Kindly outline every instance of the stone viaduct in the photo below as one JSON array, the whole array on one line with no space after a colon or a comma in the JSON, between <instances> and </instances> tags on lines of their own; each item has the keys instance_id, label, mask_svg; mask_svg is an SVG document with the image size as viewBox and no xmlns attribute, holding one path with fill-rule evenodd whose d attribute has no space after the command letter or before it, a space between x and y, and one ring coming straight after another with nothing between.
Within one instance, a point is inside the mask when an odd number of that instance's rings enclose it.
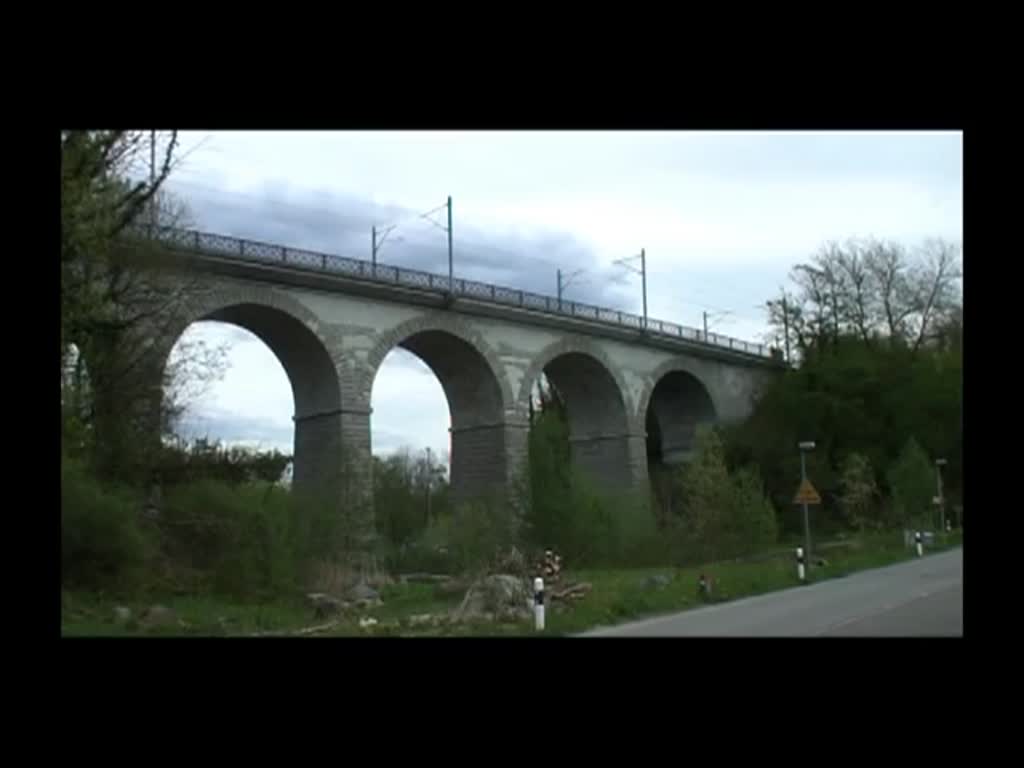
<instances>
[{"instance_id":1,"label":"stone viaduct","mask_svg":"<svg viewBox=\"0 0 1024 768\"><path fill-rule=\"evenodd\" d=\"M199 283L153 344L163 360L187 325L205 319L240 325L262 339L279 359L290 381L294 398L294 489L344 493L339 484L346 466L364 479L371 464L370 395L377 369L395 346L413 352L431 368L445 392L451 416L451 485L453 496L463 498L506 488L526 457L530 391L543 371L567 404L573 461L611 488L625 490L645 487L649 461L684 461L698 423L741 420L749 412L759 385L783 367L781 361L764 347L653 320L615 311L470 281L205 233L168 230L160 238Z\"/></svg>"}]
</instances>

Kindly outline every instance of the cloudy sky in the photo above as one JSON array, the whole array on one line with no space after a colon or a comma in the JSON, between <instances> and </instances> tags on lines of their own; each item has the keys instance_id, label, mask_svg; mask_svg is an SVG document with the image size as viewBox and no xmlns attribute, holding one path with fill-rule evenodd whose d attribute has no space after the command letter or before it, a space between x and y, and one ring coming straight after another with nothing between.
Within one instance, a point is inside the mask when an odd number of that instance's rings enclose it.
<instances>
[{"instance_id":1,"label":"cloudy sky","mask_svg":"<svg viewBox=\"0 0 1024 768\"><path fill-rule=\"evenodd\" d=\"M791 266L809 257L824 241L866 236L891 238L912 245L927 237L962 238L962 138L959 133L577 132L400 132L182 133L183 161L167 187L189 205L193 226L209 231L365 259L370 258L371 228L396 224L378 254L380 262L447 273L446 234L419 215L453 200L455 275L555 295L557 270L580 272L565 292L568 298L640 313L640 279L612 262L647 251L649 317L701 328L707 311L712 331L760 343L766 334L764 302L786 284ZM185 423L187 433L291 452L293 401L288 378L272 353L248 331L204 322L189 329L187 340L230 345L227 373L194 401ZM449 415L443 392L429 369L408 353L396 350L386 360L373 386L373 451L384 455L400 448L447 450ZM443 209L432 218L444 224Z\"/></svg>"}]
</instances>

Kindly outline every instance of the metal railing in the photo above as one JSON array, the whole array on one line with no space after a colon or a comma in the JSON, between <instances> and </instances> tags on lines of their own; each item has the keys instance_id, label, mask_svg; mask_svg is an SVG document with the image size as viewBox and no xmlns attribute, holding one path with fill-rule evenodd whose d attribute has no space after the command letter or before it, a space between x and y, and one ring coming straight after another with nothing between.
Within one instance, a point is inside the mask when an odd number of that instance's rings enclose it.
<instances>
[{"instance_id":1,"label":"metal railing","mask_svg":"<svg viewBox=\"0 0 1024 768\"><path fill-rule=\"evenodd\" d=\"M449 294L449 280L447 276L334 255L200 231L165 227L152 228L146 225L138 225L129 230L131 234L157 241L177 249L257 263L282 264L291 267L346 276L379 284L416 288L444 295ZM511 288L458 278L452 280L451 293L456 296L556 315L579 318L606 325L639 330L643 329L643 318L635 314ZM773 357L771 350L763 344L757 344L714 333L706 334L699 329L659 320L647 318L647 334L656 337L678 339L729 349L735 352L767 358Z\"/></svg>"}]
</instances>

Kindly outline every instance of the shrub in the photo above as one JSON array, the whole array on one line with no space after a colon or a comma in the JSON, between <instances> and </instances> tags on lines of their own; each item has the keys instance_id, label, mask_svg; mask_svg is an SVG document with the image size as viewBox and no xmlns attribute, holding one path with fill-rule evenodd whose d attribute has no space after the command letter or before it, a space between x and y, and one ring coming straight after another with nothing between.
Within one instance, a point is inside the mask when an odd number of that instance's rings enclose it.
<instances>
[{"instance_id":1,"label":"shrub","mask_svg":"<svg viewBox=\"0 0 1024 768\"><path fill-rule=\"evenodd\" d=\"M759 472L753 466L740 469L732 479L734 535L738 554L747 554L768 548L777 543L779 536L778 524L774 508L767 496Z\"/></svg>"},{"instance_id":2,"label":"shrub","mask_svg":"<svg viewBox=\"0 0 1024 768\"><path fill-rule=\"evenodd\" d=\"M61 542L62 586L73 588L132 590L140 586L149 560L154 549L140 518L141 499L130 491L113 485L105 486L95 480L82 462L64 456L61 465Z\"/></svg>"}]
</instances>

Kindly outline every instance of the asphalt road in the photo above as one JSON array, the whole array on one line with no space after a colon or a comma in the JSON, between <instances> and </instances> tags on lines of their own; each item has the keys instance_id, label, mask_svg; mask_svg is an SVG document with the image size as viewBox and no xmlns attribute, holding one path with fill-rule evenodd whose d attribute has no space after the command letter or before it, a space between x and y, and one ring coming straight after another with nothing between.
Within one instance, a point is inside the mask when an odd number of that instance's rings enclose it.
<instances>
[{"instance_id":1,"label":"asphalt road","mask_svg":"<svg viewBox=\"0 0 1024 768\"><path fill-rule=\"evenodd\" d=\"M593 637L737 636L764 637L851 636L963 636L962 548L958 548L911 561L801 587L641 621L591 631L581 635Z\"/></svg>"}]
</instances>

